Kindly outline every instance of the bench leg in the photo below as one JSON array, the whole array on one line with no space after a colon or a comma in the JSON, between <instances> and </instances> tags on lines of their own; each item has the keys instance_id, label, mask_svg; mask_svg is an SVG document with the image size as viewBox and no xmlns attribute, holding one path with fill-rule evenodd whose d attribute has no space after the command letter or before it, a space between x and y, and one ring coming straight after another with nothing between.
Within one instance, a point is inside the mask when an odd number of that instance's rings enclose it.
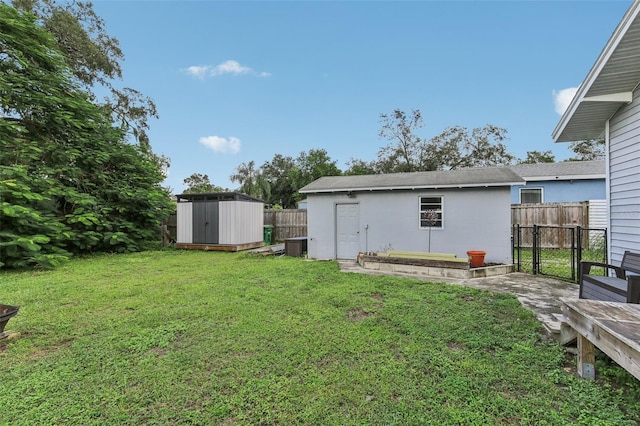
<instances>
[{"instance_id":1,"label":"bench leg","mask_svg":"<svg viewBox=\"0 0 640 426\"><path fill-rule=\"evenodd\" d=\"M577 340L578 358L577 371L579 376L584 379L595 379L595 349L592 343L582 335L578 335Z\"/></svg>"}]
</instances>

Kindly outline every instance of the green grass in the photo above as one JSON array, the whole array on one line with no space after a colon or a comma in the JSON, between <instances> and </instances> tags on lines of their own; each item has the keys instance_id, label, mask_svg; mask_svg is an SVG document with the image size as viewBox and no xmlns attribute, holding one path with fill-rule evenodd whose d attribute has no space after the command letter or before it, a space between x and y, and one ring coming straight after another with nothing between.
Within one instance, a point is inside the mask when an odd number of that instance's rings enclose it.
<instances>
[{"instance_id":1,"label":"green grass","mask_svg":"<svg viewBox=\"0 0 640 426\"><path fill-rule=\"evenodd\" d=\"M574 270L572 275L571 249L562 249L542 248L540 251L541 274L553 276L568 281L577 281L579 274L579 265L574 265ZM533 264L533 252L531 248L522 248L520 251L520 271L531 273ZM604 253L603 249L595 250L584 249L582 252L582 261L604 262ZM590 273L596 275L603 275L607 272L601 267L594 266ZM518 261L516 256L515 262Z\"/></svg>"},{"instance_id":2,"label":"green grass","mask_svg":"<svg viewBox=\"0 0 640 426\"><path fill-rule=\"evenodd\" d=\"M539 322L513 296L450 285L390 277L340 273L336 262L310 262L295 258L255 257L239 254L175 251L159 251L125 255L107 255L71 261L59 270L0 274L0 303L22 306L7 328L22 334L0 348L0 424L306 424L331 425L454 424L607 425L636 424L640 418L635 381L614 365L606 369L612 380L589 382L576 379L562 348L541 338Z\"/></svg>"}]
</instances>

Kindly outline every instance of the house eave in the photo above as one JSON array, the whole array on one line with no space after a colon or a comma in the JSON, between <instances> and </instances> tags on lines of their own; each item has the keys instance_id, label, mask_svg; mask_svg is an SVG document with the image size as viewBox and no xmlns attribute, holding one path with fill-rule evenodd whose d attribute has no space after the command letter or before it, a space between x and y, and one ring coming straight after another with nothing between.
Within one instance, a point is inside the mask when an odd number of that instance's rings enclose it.
<instances>
[{"instance_id":1,"label":"house eave","mask_svg":"<svg viewBox=\"0 0 640 426\"><path fill-rule=\"evenodd\" d=\"M640 2L634 1L617 27L591 69L577 91L574 97L552 133L552 137L555 142L566 142L589 139L597 139L602 137L605 124L620 108L632 101L633 91L637 88L640 81L635 75L635 69L630 69L631 77L625 80L623 85L615 84L622 79L614 73L602 74L605 67L609 65L615 68L617 61L612 61L612 57L623 41L629 29L635 22L640 10ZM623 52L617 56L618 61L626 59ZM591 93L596 83L600 83L596 93ZM610 81L614 76L616 83ZM611 91L605 93L607 89Z\"/></svg>"}]
</instances>

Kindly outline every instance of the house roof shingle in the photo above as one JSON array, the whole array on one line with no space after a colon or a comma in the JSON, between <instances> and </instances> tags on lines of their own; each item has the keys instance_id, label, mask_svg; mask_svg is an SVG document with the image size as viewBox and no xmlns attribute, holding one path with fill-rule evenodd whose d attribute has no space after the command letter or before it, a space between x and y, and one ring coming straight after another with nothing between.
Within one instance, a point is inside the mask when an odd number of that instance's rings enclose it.
<instances>
[{"instance_id":1,"label":"house roof shingle","mask_svg":"<svg viewBox=\"0 0 640 426\"><path fill-rule=\"evenodd\" d=\"M594 160L592 161L572 161L552 163L521 164L509 166L513 171L525 180L529 181L534 180L540 181L545 180L565 180L588 179L605 179L605 160Z\"/></svg>"},{"instance_id":2,"label":"house roof shingle","mask_svg":"<svg viewBox=\"0 0 640 426\"><path fill-rule=\"evenodd\" d=\"M322 177L300 189L299 193L339 192L348 191L398 190L456 188L489 187L509 186L523 183L523 179L508 167L486 167L444 171L437 171L402 173L348 176L330 176Z\"/></svg>"}]
</instances>

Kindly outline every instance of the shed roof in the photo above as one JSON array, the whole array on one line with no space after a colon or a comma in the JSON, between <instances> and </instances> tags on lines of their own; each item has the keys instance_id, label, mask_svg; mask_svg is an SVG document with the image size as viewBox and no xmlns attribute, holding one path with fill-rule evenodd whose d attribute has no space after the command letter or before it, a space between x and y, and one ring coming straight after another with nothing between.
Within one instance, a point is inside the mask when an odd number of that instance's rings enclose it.
<instances>
[{"instance_id":1,"label":"shed roof","mask_svg":"<svg viewBox=\"0 0 640 426\"><path fill-rule=\"evenodd\" d=\"M510 166L512 170L526 181L568 180L589 179L605 179L605 164L604 160L594 160L592 161L570 161L554 163L521 164Z\"/></svg>"},{"instance_id":2,"label":"shed roof","mask_svg":"<svg viewBox=\"0 0 640 426\"><path fill-rule=\"evenodd\" d=\"M523 183L523 180L508 167L488 167L484 168L477 168L443 171L416 172L349 176L330 176L322 177L300 189L299 193L309 193L355 191L396 190L455 188L490 187L510 186Z\"/></svg>"},{"instance_id":3,"label":"shed roof","mask_svg":"<svg viewBox=\"0 0 640 426\"><path fill-rule=\"evenodd\" d=\"M640 9L640 2L634 1L616 28L557 125L552 134L553 139L557 142L562 142L601 138L605 128L605 123L624 105L632 102L632 94L640 82L640 20L638 16Z\"/></svg>"},{"instance_id":4,"label":"shed roof","mask_svg":"<svg viewBox=\"0 0 640 426\"><path fill-rule=\"evenodd\" d=\"M264 201L247 195L242 193L236 192L221 192L219 193L191 193L181 194L176 196L178 202L195 201L244 201L257 202L264 203Z\"/></svg>"}]
</instances>

